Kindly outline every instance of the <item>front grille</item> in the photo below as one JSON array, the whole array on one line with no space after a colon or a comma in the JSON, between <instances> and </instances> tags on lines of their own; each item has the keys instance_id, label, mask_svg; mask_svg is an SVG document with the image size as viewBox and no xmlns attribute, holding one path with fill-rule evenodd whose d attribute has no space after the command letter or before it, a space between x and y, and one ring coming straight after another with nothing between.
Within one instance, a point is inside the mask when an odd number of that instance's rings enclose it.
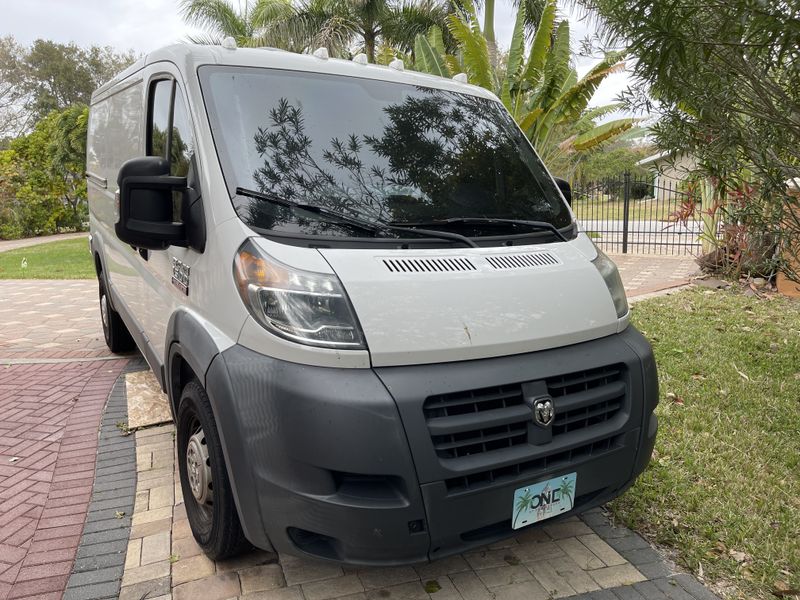
<instances>
[{"instance_id":1,"label":"front grille","mask_svg":"<svg viewBox=\"0 0 800 600\"><path fill-rule=\"evenodd\" d=\"M554 454L546 452L549 444L537 445L542 450L537 458L498 468L487 469L448 481L448 489L461 489L513 478L548 469L562 463L566 464L608 450L613 443L614 435L582 444L592 433L593 428L611 419L624 408L626 389L624 365L612 365L548 378L534 382L537 388L547 392L553 399L555 418L551 427L552 439L576 444L571 449ZM422 407L436 455L445 464L474 455L488 455L496 458L496 463L507 462L509 449L529 444L529 429L534 428L531 410L524 400L522 383L511 384L450 393L428 397Z\"/></svg>"},{"instance_id":2,"label":"front grille","mask_svg":"<svg viewBox=\"0 0 800 600\"><path fill-rule=\"evenodd\" d=\"M429 397L424 404L425 416L437 455L441 458L456 458L510 447L527 442L527 423L531 411L525 406L519 385L494 387Z\"/></svg>"},{"instance_id":3,"label":"front grille","mask_svg":"<svg viewBox=\"0 0 800 600\"><path fill-rule=\"evenodd\" d=\"M499 468L491 469L467 475L450 478L445 480L448 493L455 493L512 481L524 477L531 477L550 470L566 467L579 461L600 456L620 447L623 435L615 435L598 441L553 454L548 455Z\"/></svg>"},{"instance_id":4,"label":"front grille","mask_svg":"<svg viewBox=\"0 0 800 600\"><path fill-rule=\"evenodd\" d=\"M553 399L556 410L556 416L552 427L554 436L590 427L612 418L623 406L626 387L622 379L624 366L616 365L548 379L547 384L548 392Z\"/></svg>"}]
</instances>

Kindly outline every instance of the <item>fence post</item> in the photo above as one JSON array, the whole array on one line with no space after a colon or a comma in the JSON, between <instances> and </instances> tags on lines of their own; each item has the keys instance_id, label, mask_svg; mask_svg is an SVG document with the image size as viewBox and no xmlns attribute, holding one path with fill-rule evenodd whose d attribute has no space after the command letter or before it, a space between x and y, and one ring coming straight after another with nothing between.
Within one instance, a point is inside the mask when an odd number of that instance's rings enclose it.
<instances>
[{"instance_id":1,"label":"fence post","mask_svg":"<svg viewBox=\"0 0 800 600\"><path fill-rule=\"evenodd\" d=\"M622 253L626 254L628 250L629 217L630 197L630 185L631 177L630 172L626 170L624 174L623 212L623 230L622 249Z\"/></svg>"}]
</instances>

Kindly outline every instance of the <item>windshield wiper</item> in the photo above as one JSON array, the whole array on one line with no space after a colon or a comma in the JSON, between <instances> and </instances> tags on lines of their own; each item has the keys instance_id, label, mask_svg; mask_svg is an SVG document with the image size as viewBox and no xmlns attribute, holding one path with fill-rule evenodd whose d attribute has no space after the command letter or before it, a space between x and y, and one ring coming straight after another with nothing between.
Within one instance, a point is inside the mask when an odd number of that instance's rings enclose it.
<instances>
[{"instance_id":1,"label":"windshield wiper","mask_svg":"<svg viewBox=\"0 0 800 600\"><path fill-rule=\"evenodd\" d=\"M544 221L530 220L504 219L483 217L458 217L452 218L422 222L417 223L405 222L390 222L394 226L401 226L414 227L418 225L435 225L489 224L525 225L534 230L546 231L550 231L561 240L565 242L569 241L560 230L550 223Z\"/></svg>"},{"instance_id":2,"label":"windshield wiper","mask_svg":"<svg viewBox=\"0 0 800 600\"><path fill-rule=\"evenodd\" d=\"M236 194L262 200L293 209L299 209L323 215L349 224L354 227L366 232L375 233L383 231L397 231L408 232L446 240L458 241L470 247L479 247L476 243L467 237L456 233L425 229L414 226L402 224L387 223L380 221L369 221L346 215L324 207L288 200L276 194L269 192L262 192L240 187L236 187Z\"/></svg>"}]
</instances>

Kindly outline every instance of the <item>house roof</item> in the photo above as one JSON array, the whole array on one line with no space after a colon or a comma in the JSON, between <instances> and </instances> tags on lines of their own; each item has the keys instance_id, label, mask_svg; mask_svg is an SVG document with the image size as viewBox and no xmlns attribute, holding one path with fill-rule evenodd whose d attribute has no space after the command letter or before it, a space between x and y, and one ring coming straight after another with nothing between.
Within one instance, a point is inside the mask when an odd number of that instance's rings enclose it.
<instances>
[{"instance_id":1,"label":"house roof","mask_svg":"<svg viewBox=\"0 0 800 600\"><path fill-rule=\"evenodd\" d=\"M662 152L652 155L641 160L637 162L637 166L645 166L656 162L661 159L666 158L672 155L674 151L662 151Z\"/></svg>"}]
</instances>

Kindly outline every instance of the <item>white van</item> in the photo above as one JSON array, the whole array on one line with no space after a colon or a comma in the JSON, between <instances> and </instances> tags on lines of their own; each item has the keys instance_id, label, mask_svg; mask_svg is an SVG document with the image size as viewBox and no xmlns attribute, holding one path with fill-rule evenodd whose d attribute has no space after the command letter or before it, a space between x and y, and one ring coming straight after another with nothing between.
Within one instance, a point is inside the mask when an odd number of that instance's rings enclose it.
<instances>
[{"instance_id":1,"label":"white van","mask_svg":"<svg viewBox=\"0 0 800 600\"><path fill-rule=\"evenodd\" d=\"M496 96L476 86L404 70L398 60L388 67L327 58L326 52L302 55L267 49L240 49L176 44L148 55L92 95L87 164L92 250L97 269L102 319L107 343L114 352L139 347L169 397L174 417L183 496L194 536L211 558L231 557L249 542L261 548L354 564L391 565L431 560L511 536L521 527L586 510L622 493L648 464L656 434L657 376L650 345L629 323L629 311L617 269L580 228L569 206L569 185L554 180Z\"/></svg>"}]
</instances>

